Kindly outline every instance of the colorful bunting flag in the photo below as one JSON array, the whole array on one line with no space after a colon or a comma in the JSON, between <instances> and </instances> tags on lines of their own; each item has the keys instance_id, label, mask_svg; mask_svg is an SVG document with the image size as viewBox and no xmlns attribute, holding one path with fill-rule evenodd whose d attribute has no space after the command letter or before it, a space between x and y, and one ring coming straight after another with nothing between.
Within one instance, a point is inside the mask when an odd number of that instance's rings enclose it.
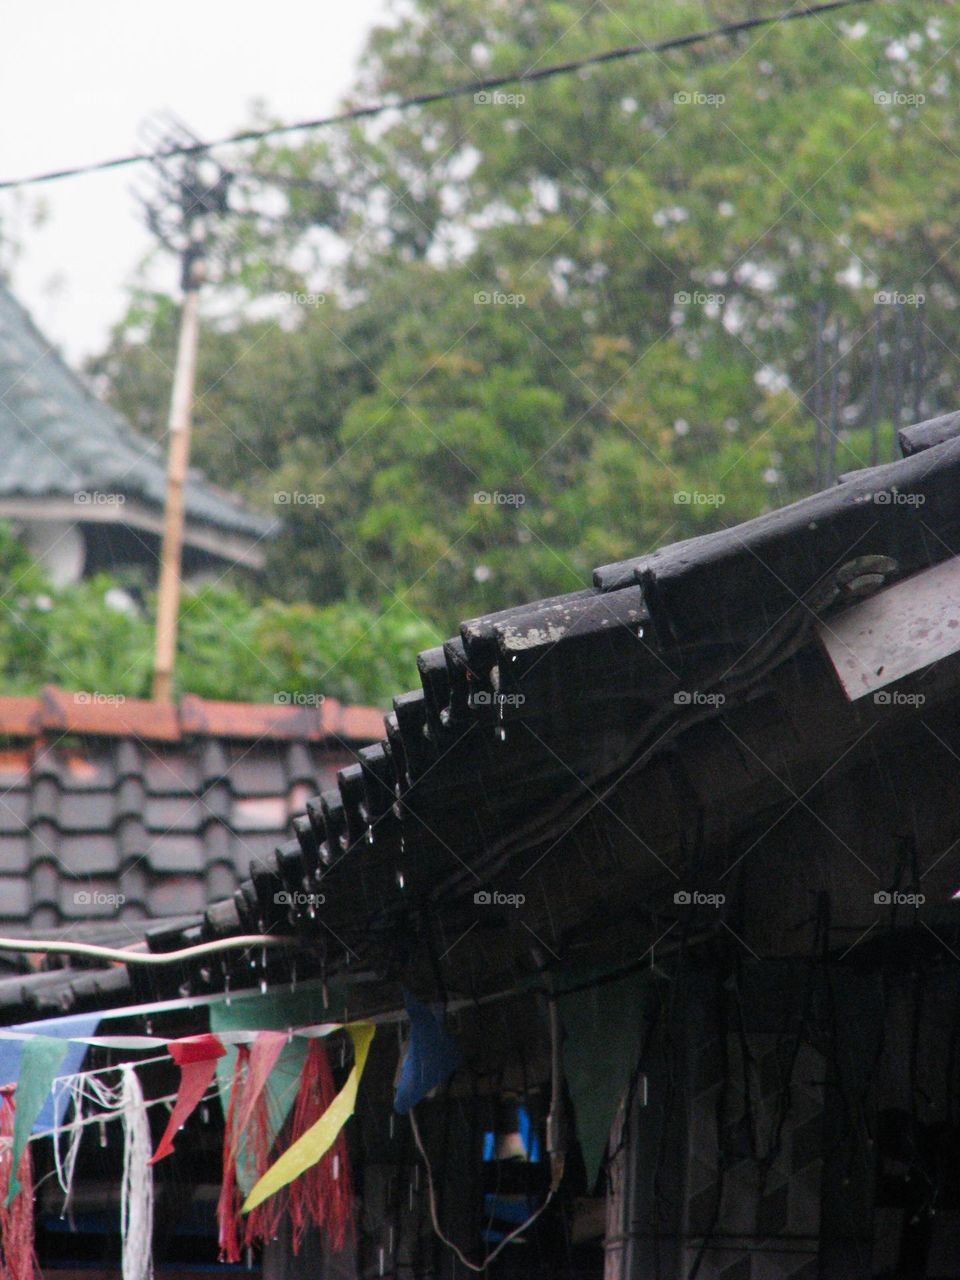
<instances>
[{"instance_id":1,"label":"colorful bunting flag","mask_svg":"<svg viewBox=\"0 0 960 1280\"><path fill-rule=\"evenodd\" d=\"M397 1113L404 1114L450 1077L462 1063L461 1050L444 1029L442 1007L432 1008L422 1003L409 992L404 992L405 1003L410 1022L410 1033L396 1088L394 1108Z\"/></svg>"},{"instance_id":2,"label":"colorful bunting flag","mask_svg":"<svg viewBox=\"0 0 960 1280\"><path fill-rule=\"evenodd\" d=\"M346 1028L354 1044L354 1063L342 1089L318 1121L307 1130L267 1171L257 1182L243 1204L242 1213L249 1213L313 1165L329 1150L346 1121L353 1114L360 1080L364 1070L370 1046L375 1033L375 1027L371 1022L351 1023Z\"/></svg>"},{"instance_id":3,"label":"colorful bunting flag","mask_svg":"<svg viewBox=\"0 0 960 1280\"><path fill-rule=\"evenodd\" d=\"M149 1163L154 1164L174 1151L174 1137L195 1109L211 1084L215 1074L218 1059L227 1053L217 1036L207 1034L185 1037L168 1043L170 1055L180 1068L180 1084L174 1107L165 1131Z\"/></svg>"}]
</instances>

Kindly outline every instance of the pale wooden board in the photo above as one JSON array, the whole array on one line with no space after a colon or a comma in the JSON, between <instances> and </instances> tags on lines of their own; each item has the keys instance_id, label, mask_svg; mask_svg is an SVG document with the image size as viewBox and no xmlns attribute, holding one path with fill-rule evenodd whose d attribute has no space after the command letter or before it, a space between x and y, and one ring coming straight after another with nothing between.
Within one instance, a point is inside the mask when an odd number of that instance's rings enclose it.
<instances>
[{"instance_id":1,"label":"pale wooden board","mask_svg":"<svg viewBox=\"0 0 960 1280\"><path fill-rule=\"evenodd\" d=\"M819 624L819 635L849 698L855 700L879 690L960 650L960 557L955 557L897 583Z\"/></svg>"}]
</instances>

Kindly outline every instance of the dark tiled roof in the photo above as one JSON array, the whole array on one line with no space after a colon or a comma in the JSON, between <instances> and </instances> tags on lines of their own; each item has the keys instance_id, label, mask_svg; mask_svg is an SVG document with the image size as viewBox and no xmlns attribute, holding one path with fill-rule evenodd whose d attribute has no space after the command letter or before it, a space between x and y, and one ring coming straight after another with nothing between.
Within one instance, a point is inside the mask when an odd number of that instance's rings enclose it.
<instances>
[{"instance_id":1,"label":"dark tiled roof","mask_svg":"<svg viewBox=\"0 0 960 1280\"><path fill-rule=\"evenodd\" d=\"M309 795L334 783L337 769L355 760L355 750L371 740L383 718L372 708L344 707L331 699L315 708L212 702L189 696L176 708L133 699L119 704L50 687L38 698L0 698L0 909L0 919L40 931L67 924L118 919L127 923L202 911L212 900L231 895L254 863L266 865Z\"/></svg>"},{"instance_id":2,"label":"dark tiled roof","mask_svg":"<svg viewBox=\"0 0 960 1280\"><path fill-rule=\"evenodd\" d=\"M592 588L465 621L447 644L419 655L420 690L396 697L384 740L361 747L355 760L315 788L289 838L227 897L207 878L207 909L197 921L147 938L155 950L262 928L295 932L301 974L314 948L324 971L344 957L395 974L400 947L422 932L422 919L440 920L460 990L474 990L501 957L493 915L481 931L472 898L479 887L537 889L545 904L523 920L546 932L588 928L598 946L636 934L636 915L678 884L661 869L688 865L705 821L718 824L712 838L784 801L782 776L815 782L878 723L905 731L912 707L848 701L816 639L820 622L864 594L947 559L960 547L960 413L901 432L904 460L854 474L834 488L740 525L596 571ZM948 735L960 676L957 663L941 663L925 687L925 717L942 716L936 732ZM165 814L170 864L189 856L192 820L173 807ZM66 973L57 998L111 1002L88 976ZM325 895L316 913L276 905L280 889ZM231 840L242 830L235 799L212 787L204 804L232 805ZM11 866L38 866L33 843L11 850ZM698 702L684 695L692 690L722 690L722 702ZM933 739L916 728L918 761ZM175 980L210 984L195 967ZM131 795L130 823L149 808ZM224 775L199 758L204 780ZM56 793L44 790L31 803L52 805ZM155 798L182 793L156 785ZM950 824L932 805L929 821ZM251 822L259 810L245 789ZM936 871L950 878L949 858Z\"/></svg>"},{"instance_id":3,"label":"dark tiled roof","mask_svg":"<svg viewBox=\"0 0 960 1280\"><path fill-rule=\"evenodd\" d=\"M7 290L0 284L0 452L4 458L0 476L0 498L72 498L79 491L121 494L159 513L163 510L165 487L165 455L161 445L138 436L125 420L93 395L36 328L27 313ZM188 544L191 525L198 524L251 539L261 539L273 524L245 508L237 499L193 472L186 485L185 502Z\"/></svg>"},{"instance_id":4,"label":"dark tiled roof","mask_svg":"<svg viewBox=\"0 0 960 1280\"><path fill-rule=\"evenodd\" d=\"M749 730L770 760L792 736L828 743L886 709L848 705L814 642L816 619L872 590L948 558L960 547L960 412L901 432L902 460L853 474L831 489L739 525L595 571L593 588L465 621L458 636L418 657L422 688L396 698L384 741L364 749L294 824L297 841L280 852L274 879L261 876L235 898L242 928L266 917L276 884L308 883L319 865L326 897L322 919L358 947L375 935L375 926L419 898L454 900L559 841L627 773L644 769L641 803L650 841L683 836L692 798L705 786L716 794L709 729L719 707L685 705L682 691L705 689L721 675L725 716L752 699L772 671L799 653L801 659L775 713L750 705ZM701 724L704 732L686 737L688 764L681 787L658 764L682 732ZM723 741L726 784L763 775L730 741ZM218 912L217 928L231 919Z\"/></svg>"}]
</instances>

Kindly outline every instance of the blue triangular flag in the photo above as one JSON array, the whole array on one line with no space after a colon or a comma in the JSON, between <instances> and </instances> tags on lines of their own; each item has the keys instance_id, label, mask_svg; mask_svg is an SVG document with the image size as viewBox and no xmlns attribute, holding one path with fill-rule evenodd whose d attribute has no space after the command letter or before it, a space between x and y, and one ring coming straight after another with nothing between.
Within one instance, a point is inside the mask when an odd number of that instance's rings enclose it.
<instances>
[{"instance_id":1,"label":"blue triangular flag","mask_svg":"<svg viewBox=\"0 0 960 1280\"><path fill-rule=\"evenodd\" d=\"M410 1034L396 1089L394 1108L397 1113L405 1114L428 1094L447 1080L462 1063L462 1055L458 1045L447 1033L443 1024L443 1011L441 1006L430 1007L420 1002L410 992L404 992L405 1005L410 1022Z\"/></svg>"},{"instance_id":2,"label":"blue triangular flag","mask_svg":"<svg viewBox=\"0 0 960 1280\"><path fill-rule=\"evenodd\" d=\"M7 1030L15 1032L32 1033L54 1038L89 1037L94 1035L105 1014L98 1012L10 1026ZM32 1128L34 1132L46 1132L61 1123L68 1099L68 1091L62 1088L49 1091ZM4 1039L0 1041L0 1084L18 1082L20 1077L23 1042ZM70 1042L58 1070L58 1075L71 1075L79 1070L88 1047L84 1044Z\"/></svg>"}]
</instances>

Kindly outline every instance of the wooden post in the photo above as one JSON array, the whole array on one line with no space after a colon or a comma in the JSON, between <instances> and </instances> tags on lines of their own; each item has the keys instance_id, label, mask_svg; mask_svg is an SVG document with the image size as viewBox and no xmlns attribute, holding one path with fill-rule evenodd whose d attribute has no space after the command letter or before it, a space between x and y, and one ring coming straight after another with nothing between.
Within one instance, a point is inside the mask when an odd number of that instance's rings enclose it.
<instances>
[{"instance_id":1,"label":"wooden post","mask_svg":"<svg viewBox=\"0 0 960 1280\"><path fill-rule=\"evenodd\" d=\"M156 624L153 699L168 704L172 696L181 572L184 512L184 489L189 457L198 334L198 280L189 280L185 284L168 425L169 437L167 481L163 538L161 554Z\"/></svg>"}]
</instances>

